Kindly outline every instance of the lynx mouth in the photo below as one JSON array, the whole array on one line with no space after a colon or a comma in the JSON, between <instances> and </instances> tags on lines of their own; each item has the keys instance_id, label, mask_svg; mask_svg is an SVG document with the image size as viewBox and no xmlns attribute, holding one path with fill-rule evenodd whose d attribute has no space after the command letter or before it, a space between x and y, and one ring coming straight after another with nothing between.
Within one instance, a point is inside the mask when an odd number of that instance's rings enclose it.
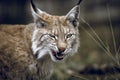
<instances>
[{"instance_id":1,"label":"lynx mouth","mask_svg":"<svg viewBox=\"0 0 120 80\"><path fill-rule=\"evenodd\" d=\"M64 54L63 54L60 52L58 52L52 51L53 56L58 60L62 60L64 58Z\"/></svg>"}]
</instances>

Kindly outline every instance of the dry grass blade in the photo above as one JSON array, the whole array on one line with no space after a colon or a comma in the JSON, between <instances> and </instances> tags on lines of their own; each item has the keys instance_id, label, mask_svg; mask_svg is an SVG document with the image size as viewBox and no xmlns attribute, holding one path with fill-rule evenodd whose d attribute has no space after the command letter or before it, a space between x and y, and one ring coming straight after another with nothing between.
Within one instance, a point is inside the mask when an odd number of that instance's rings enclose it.
<instances>
[{"instance_id":1,"label":"dry grass blade","mask_svg":"<svg viewBox=\"0 0 120 80\"><path fill-rule=\"evenodd\" d=\"M100 48L102 48L107 55L111 58L112 58L112 60L116 62L116 60L107 50L110 50L108 49L106 50L94 37L82 26L81 27L93 40L94 40Z\"/></svg>"},{"instance_id":2,"label":"dry grass blade","mask_svg":"<svg viewBox=\"0 0 120 80\"><path fill-rule=\"evenodd\" d=\"M120 51L120 47L119 45L117 53L119 53Z\"/></svg>"},{"instance_id":3,"label":"dry grass blade","mask_svg":"<svg viewBox=\"0 0 120 80\"><path fill-rule=\"evenodd\" d=\"M73 76L80 79L85 80L90 80L79 75L74 74L71 76Z\"/></svg>"},{"instance_id":4,"label":"dry grass blade","mask_svg":"<svg viewBox=\"0 0 120 80\"><path fill-rule=\"evenodd\" d=\"M104 50L104 51L109 57L112 58L112 60L116 62L116 59L114 58L114 56L112 56L111 52L110 52L109 48L106 47L102 40L100 39L100 37L97 35L97 33L92 29L92 27L90 26L90 24L85 21L82 17L81 19L84 23L87 24L88 27L92 30L93 33L95 34L96 37L97 37L99 41L98 41L82 25L81 28L97 43L98 46ZM99 43L100 40L101 44ZM103 44L101 45L101 44ZM103 45L103 46L102 46Z\"/></svg>"},{"instance_id":5,"label":"dry grass blade","mask_svg":"<svg viewBox=\"0 0 120 80\"><path fill-rule=\"evenodd\" d=\"M115 37L112 24L110 13L109 4L107 4L107 6L108 18L110 26L110 28L112 35L113 42L114 48L116 55L116 59L118 66L120 64L119 61L119 54L117 50Z\"/></svg>"},{"instance_id":6,"label":"dry grass blade","mask_svg":"<svg viewBox=\"0 0 120 80\"><path fill-rule=\"evenodd\" d=\"M73 73L72 72L71 76L84 80L90 80L82 76L79 75L81 74Z\"/></svg>"},{"instance_id":7,"label":"dry grass blade","mask_svg":"<svg viewBox=\"0 0 120 80\"><path fill-rule=\"evenodd\" d=\"M120 58L120 54L119 56L120 50L120 44L117 51L118 57L118 64L120 67L120 61L119 63Z\"/></svg>"},{"instance_id":8,"label":"dry grass blade","mask_svg":"<svg viewBox=\"0 0 120 80\"><path fill-rule=\"evenodd\" d=\"M90 24L86 22L82 17L81 19L82 21L87 24L90 29L95 35L100 42L105 48L106 46L102 40L95 31Z\"/></svg>"}]
</instances>

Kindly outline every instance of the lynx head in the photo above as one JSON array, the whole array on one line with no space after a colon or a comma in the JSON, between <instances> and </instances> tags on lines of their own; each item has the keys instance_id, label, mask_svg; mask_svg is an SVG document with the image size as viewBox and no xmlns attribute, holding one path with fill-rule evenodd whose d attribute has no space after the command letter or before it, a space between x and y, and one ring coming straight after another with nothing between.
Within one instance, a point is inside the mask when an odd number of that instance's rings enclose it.
<instances>
[{"instance_id":1,"label":"lynx head","mask_svg":"<svg viewBox=\"0 0 120 80\"><path fill-rule=\"evenodd\" d=\"M76 53L79 46L79 30L78 32L79 20L79 4L77 5L68 12L67 15L63 16L54 16L47 13L37 8L36 7L31 0L31 6L32 14L34 18L34 24L35 22L34 30L32 38L32 48L33 52L37 59L39 59L43 57L45 57L45 55L50 55L51 59L56 62L62 60L69 55Z\"/></svg>"}]
</instances>

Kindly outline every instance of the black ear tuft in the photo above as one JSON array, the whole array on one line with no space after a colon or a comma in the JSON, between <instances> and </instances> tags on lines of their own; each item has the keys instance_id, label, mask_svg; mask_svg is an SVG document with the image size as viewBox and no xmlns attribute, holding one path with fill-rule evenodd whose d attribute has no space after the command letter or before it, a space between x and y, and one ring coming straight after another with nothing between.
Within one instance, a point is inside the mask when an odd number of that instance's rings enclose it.
<instances>
[{"instance_id":1,"label":"black ear tuft","mask_svg":"<svg viewBox=\"0 0 120 80\"><path fill-rule=\"evenodd\" d=\"M80 4L82 0L78 0L80 1L76 4L79 5L80 5Z\"/></svg>"},{"instance_id":2,"label":"black ear tuft","mask_svg":"<svg viewBox=\"0 0 120 80\"><path fill-rule=\"evenodd\" d=\"M33 0L30 0L31 6L35 12L39 12L38 11L35 5L34 4Z\"/></svg>"}]
</instances>

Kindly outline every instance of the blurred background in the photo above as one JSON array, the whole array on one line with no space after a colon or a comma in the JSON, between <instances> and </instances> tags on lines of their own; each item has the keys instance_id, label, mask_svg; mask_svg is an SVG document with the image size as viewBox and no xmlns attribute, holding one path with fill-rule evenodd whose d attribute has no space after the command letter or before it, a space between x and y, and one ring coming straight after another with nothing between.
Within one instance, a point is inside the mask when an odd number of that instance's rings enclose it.
<instances>
[{"instance_id":1,"label":"blurred background","mask_svg":"<svg viewBox=\"0 0 120 80\"><path fill-rule=\"evenodd\" d=\"M78 53L73 56L69 57L69 58L62 62L58 63L55 64L55 71L51 79L52 80L119 80L120 78L120 70L119 66L120 58L120 8L120 0L83 0L80 6L80 24L79 28L80 34L80 47ZM33 22L33 19L31 14L29 0L0 0L0 24L27 24ZM78 1L79 0L33 0L37 7L44 11L45 11L53 15L63 15L67 14L68 11L75 6Z\"/></svg>"}]
</instances>

